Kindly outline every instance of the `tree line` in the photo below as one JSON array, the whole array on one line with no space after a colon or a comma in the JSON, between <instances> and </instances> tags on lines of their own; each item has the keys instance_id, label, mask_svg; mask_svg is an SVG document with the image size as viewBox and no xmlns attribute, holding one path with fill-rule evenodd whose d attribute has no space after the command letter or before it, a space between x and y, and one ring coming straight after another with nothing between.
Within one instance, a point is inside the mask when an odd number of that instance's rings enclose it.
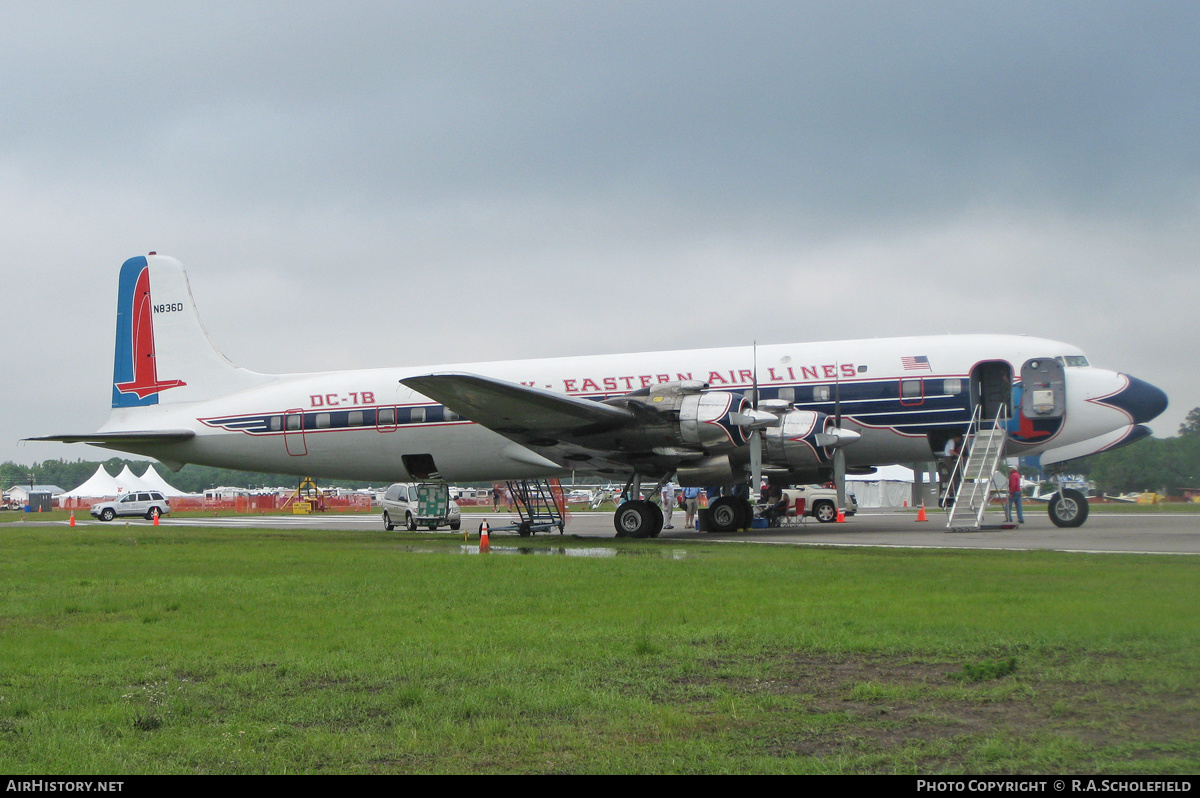
<instances>
[{"instance_id":1,"label":"tree line","mask_svg":"<svg viewBox=\"0 0 1200 798\"><path fill-rule=\"evenodd\" d=\"M1184 488L1200 488L1200 408L1196 408L1188 413L1176 436L1169 438L1148 438L1125 447L1064 463L1061 470L1085 475L1105 493L1115 494L1132 492L1153 491L1169 495L1179 495Z\"/></svg>"},{"instance_id":2,"label":"tree line","mask_svg":"<svg viewBox=\"0 0 1200 798\"><path fill-rule=\"evenodd\" d=\"M110 475L117 476L127 464L139 477L151 462L114 457L102 462L82 460L47 460L26 466L8 461L0 465L0 483L5 490L18 485L29 485L31 481L39 485L56 485L68 491L72 490L82 484L94 474L98 466L103 465ZM294 475L261 473L188 464L175 473L159 463L155 462L154 467L166 481L183 492L200 493L217 485L252 489L265 487L296 486L300 478ZM348 488L387 487L382 483L371 484L366 482L321 479L321 485L335 484Z\"/></svg>"}]
</instances>

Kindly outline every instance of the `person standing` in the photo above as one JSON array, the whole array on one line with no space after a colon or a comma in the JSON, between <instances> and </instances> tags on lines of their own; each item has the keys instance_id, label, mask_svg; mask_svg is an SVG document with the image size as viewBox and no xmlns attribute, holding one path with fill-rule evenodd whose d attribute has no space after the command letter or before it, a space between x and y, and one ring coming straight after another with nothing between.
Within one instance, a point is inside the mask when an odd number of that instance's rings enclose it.
<instances>
[{"instance_id":1,"label":"person standing","mask_svg":"<svg viewBox=\"0 0 1200 798\"><path fill-rule=\"evenodd\" d=\"M1006 520L1012 522L1012 511L1014 504L1016 508L1018 523L1024 524L1022 502L1021 478L1019 471L1015 468L1010 468L1008 498L1006 502Z\"/></svg>"},{"instance_id":2,"label":"person standing","mask_svg":"<svg viewBox=\"0 0 1200 798\"><path fill-rule=\"evenodd\" d=\"M695 518L699 505L700 488L696 487L688 487L683 489L683 493L685 504L685 525L690 530L695 528Z\"/></svg>"},{"instance_id":3,"label":"person standing","mask_svg":"<svg viewBox=\"0 0 1200 798\"><path fill-rule=\"evenodd\" d=\"M662 486L661 493L661 500L664 523L663 529L673 529L672 520L672 516L676 501L675 489L672 482L669 481Z\"/></svg>"}]
</instances>

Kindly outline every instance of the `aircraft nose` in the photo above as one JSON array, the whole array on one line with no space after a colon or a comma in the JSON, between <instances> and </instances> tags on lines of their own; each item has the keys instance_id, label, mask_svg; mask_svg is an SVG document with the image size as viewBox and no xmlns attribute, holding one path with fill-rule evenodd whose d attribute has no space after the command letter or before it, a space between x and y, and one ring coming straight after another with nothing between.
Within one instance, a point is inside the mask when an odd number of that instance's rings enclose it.
<instances>
[{"instance_id":1,"label":"aircraft nose","mask_svg":"<svg viewBox=\"0 0 1200 798\"><path fill-rule=\"evenodd\" d=\"M1128 385L1123 390L1105 400L1106 404L1120 408L1129 414L1135 424L1148 422L1160 415L1168 406L1168 398L1164 391L1144 381L1129 375L1121 375L1127 377Z\"/></svg>"}]
</instances>

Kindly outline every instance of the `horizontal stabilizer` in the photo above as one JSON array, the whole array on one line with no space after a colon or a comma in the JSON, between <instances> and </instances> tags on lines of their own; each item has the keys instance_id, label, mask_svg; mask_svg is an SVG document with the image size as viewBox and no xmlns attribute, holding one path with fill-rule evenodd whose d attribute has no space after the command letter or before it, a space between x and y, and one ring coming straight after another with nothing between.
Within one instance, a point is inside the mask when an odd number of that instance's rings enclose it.
<instances>
[{"instance_id":1,"label":"horizontal stabilizer","mask_svg":"<svg viewBox=\"0 0 1200 798\"><path fill-rule=\"evenodd\" d=\"M176 429L172 430L140 430L102 433L57 435L28 438L24 440L72 443L84 443L102 446L111 445L115 448L120 448L122 444L157 443L182 442L195 437L195 431L186 429Z\"/></svg>"}]
</instances>

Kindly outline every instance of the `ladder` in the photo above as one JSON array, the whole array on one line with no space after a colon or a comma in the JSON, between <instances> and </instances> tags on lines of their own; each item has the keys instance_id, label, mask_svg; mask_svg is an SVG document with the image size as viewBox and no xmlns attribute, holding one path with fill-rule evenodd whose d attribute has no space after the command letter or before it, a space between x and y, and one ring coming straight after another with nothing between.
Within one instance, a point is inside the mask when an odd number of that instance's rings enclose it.
<instances>
[{"instance_id":1,"label":"ladder","mask_svg":"<svg viewBox=\"0 0 1200 798\"><path fill-rule=\"evenodd\" d=\"M956 531L977 531L986 527L983 522L990 498L995 488L993 478L1004 456L1008 417L1006 408L1002 405L993 419L984 419L980 406L975 409L960 452L950 479L950 486L957 485L953 505L949 511L947 528ZM999 523L986 528L1004 528ZM955 523L956 515L960 519L957 527Z\"/></svg>"},{"instance_id":2,"label":"ladder","mask_svg":"<svg viewBox=\"0 0 1200 798\"><path fill-rule=\"evenodd\" d=\"M562 488L558 479L538 479L534 480L513 480L506 483L509 492L517 508L520 520L515 526L503 527L498 530L515 530L522 536L528 536L539 531L551 531L555 526L562 535L565 524L565 503Z\"/></svg>"}]
</instances>

